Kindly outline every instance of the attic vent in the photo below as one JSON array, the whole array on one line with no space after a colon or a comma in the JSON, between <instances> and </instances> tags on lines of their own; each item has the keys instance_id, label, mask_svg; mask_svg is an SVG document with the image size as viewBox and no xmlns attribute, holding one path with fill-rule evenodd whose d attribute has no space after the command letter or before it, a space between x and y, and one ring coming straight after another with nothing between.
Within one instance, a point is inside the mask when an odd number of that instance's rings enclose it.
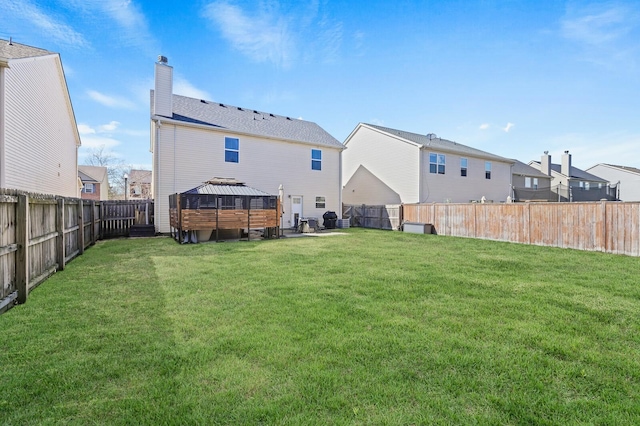
<instances>
[{"instance_id":1,"label":"attic vent","mask_svg":"<svg viewBox=\"0 0 640 426\"><path fill-rule=\"evenodd\" d=\"M258 114L260 113L256 110L253 110L253 113Z\"/></svg>"},{"instance_id":2,"label":"attic vent","mask_svg":"<svg viewBox=\"0 0 640 426\"><path fill-rule=\"evenodd\" d=\"M275 117L275 115L271 113L270 114L269 113L270 117Z\"/></svg>"},{"instance_id":3,"label":"attic vent","mask_svg":"<svg viewBox=\"0 0 640 426\"><path fill-rule=\"evenodd\" d=\"M222 107L226 107L224 104L220 103L219 106Z\"/></svg>"},{"instance_id":4,"label":"attic vent","mask_svg":"<svg viewBox=\"0 0 640 426\"><path fill-rule=\"evenodd\" d=\"M200 102L206 104L207 102L205 100L201 99Z\"/></svg>"},{"instance_id":5,"label":"attic vent","mask_svg":"<svg viewBox=\"0 0 640 426\"><path fill-rule=\"evenodd\" d=\"M242 111L244 110L240 107L237 107L237 110Z\"/></svg>"},{"instance_id":6,"label":"attic vent","mask_svg":"<svg viewBox=\"0 0 640 426\"><path fill-rule=\"evenodd\" d=\"M291 120L291 118L290 117L286 117L287 120Z\"/></svg>"}]
</instances>

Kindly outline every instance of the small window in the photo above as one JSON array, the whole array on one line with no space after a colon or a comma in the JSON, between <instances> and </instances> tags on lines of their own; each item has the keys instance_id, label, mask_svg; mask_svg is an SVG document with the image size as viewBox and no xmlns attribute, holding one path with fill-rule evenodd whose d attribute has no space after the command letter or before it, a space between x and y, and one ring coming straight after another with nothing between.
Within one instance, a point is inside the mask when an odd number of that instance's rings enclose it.
<instances>
[{"instance_id":1,"label":"small window","mask_svg":"<svg viewBox=\"0 0 640 426\"><path fill-rule=\"evenodd\" d=\"M534 189L538 189L538 178L533 178L533 187Z\"/></svg>"},{"instance_id":2,"label":"small window","mask_svg":"<svg viewBox=\"0 0 640 426\"><path fill-rule=\"evenodd\" d=\"M585 190L589 190L590 188L590 182L585 182Z\"/></svg>"},{"instance_id":3,"label":"small window","mask_svg":"<svg viewBox=\"0 0 640 426\"><path fill-rule=\"evenodd\" d=\"M584 188L585 184L585 182L581 181L579 183L579 187L582 188Z\"/></svg>"},{"instance_id":4,"label":"small window","mask_svg":"<svg viewBox=\"0 0 640 426\"><path fill-rule=\"evenodd\" d=\"M525 188L531 188L532 186L532 178L528 177L525 177Z\"/></svg>"},{"instance_id":5,"label":"small window","mask_svg":"<svg viewBox=\"0 0 640 426\"><path fill-rule=\"evenodd\" d=\"M430 173L439 174L445 174L445 154L440 154L430 153L429 159L430 161L430 170L429 168Z\"/></svg>"},{"instance_id":6,"label":"small window","mask_svg":"<svg viewBox=\"0 0 640 426\"><path fill-rule=\"evenodd\" d=\"M312 170L321 170L322 168L322 151L317 149L312 149L311 154L311 166Z\"/></svg>"},{"instance_id":7,"label":"small window","mask_svg":"<svg viewBox=\"0 0 640 426\"><path fill-rule=\"evenodd\" d=\"M229 162L238 163L239 161L239 139L235 138L225 137L225 162Z\"/></svg>"},{"instance_id":8,"label":"small window","mask_svg":"<svg viewBox=\"0 0 640 426\"><path fill-rule=\"evenodd\" d=\"M316 197L315 205L316 203L316 208L320 209L324 209L325 207L325 197L323 196L318 196L319 197Z\"/></svg>"},{"instance_id":9,"label":"small window","mask_svg":"<svg viewBox=\"0 0 640 426\"><path fill-rule=\"evenodd\" d=\"M84 186L84 192L89 194L94 193L94 184L92 183L85 183Z\"/></svg>"},{"instance_id":10,"label":"small window","mask_svg":"<svg viewBox=\"0 0 640 426\"><path fill-rule=\"evenodd\" d=\"M462 177L466 177L467 175L467 168L468 162L466 158L461 158L460 162L461 166L461 175Z\"/></svg>"},{"instance_id":11,"label":"small window","mask_svg":"<svg viewBox=\"0 0 640 426\"><path fill-rule=\"evenodd\" d=\"M485 178L487 179L491 179L491 162L487 162L489 161L485 162Z\"/></svg>"}]
</instances>

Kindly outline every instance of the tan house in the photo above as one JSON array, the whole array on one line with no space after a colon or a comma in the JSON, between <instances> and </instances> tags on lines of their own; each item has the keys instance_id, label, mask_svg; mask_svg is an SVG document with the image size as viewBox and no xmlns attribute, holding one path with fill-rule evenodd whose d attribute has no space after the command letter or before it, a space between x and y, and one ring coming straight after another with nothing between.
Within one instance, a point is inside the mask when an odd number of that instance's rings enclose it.
<instances>
[{"instance_id":1,"label":"tan house","mask_svg":"<svg viewBox=\"0 0 640 426\"><path fill-rule=\"evenodd\" d=\"M151 94L151 149L153 159L152 190L154 197L156 231L163 233L169 233L169 196L199 186L213 176L235 179L268 194L283 195L281 227L293 227L297 219L305 217L320 218L328 210L340 213L341 207L340 161L343 145L315 123L267 112L173 94L173 68L161 56L155 66L155 89Z\"/></svg>"},{"instance_id":2,"label":"tan house","mask_svg":"<svg viewBox=\"0 0 640 426\"><path fill-rule=\"evenodd\" d=\"M109 200L109 185L107 168L99 166L79 165L78 168L78 178L82 181L81 199L98 200Z\"/></svg>"},{"instance_id":3,"label":"tan house","mask_svg":"<svg viewBox=\"0 0 640 426\"><path fill-rule=\"evenodd\" d=\"M81 143L59 53L0 39L0 188L10 188L32 192L75 197L79 197L77 159L77 150Z\"/></svg>"},{"instance_id":4,"label":"tan house","mask_svg":"<svg viewBox=\"0 0 640 426\"><path fill-rule=\"evenodd\" d=\"M484 200L488 202L505 202L511 194L511 168L514 161L429 134L418 134L371 124L360 123L346 139L343 157L343 200L345 204L384 204L446 202L474 202Z\"/></svg>"}]
</instances>

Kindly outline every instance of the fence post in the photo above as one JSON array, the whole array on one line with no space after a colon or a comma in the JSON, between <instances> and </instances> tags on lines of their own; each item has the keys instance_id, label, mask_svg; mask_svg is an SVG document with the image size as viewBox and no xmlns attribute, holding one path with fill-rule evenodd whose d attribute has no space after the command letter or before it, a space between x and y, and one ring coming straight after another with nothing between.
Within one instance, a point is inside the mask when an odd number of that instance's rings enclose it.
<instances>
[{"instance_id":1,"label":"fence post","mask_svg":"<svg viewBox=\"0 0 640 426\"><path fill-rule=\"evenodd\" d=\"M56 215L56 228L58 235L56 239L57 256L58 270L64 270L65 266L66 253L65 252L65 226L64 213L65 207L64 198L58 199Z\"/></svg>"},{"instance_id":2,"label":"fence post","mask_svg":"<svg viewBox=\"0 0 640 426\"><path fill-rule=\"evenodd\" d=\"M77 238L79 251L79 255L84 253L84 223L83 206L83 202L80 198L78 201L76 213L78 217L78 231Z\"/></svg>"},{"instance_id":3,"label":"fence post","mask_svg":"<svg viewBox=\"0 0 640 426\"><path fill-rule=\"evenodd\" d=\"M90 231L91 239L91 243L93 246L96 242L97 238L96 239L95 224L95 201L91 199L90 204L90 220L91 226Z\"/></svg>"},{"instance_id":4,"label":"fence post","mask_svg":"<svg viewBox=\"0 0 640 426\"><path fill-rule=\"evenodd\" d=\"M606 205L606 201L601 201L601 207L602 233L602 237L601 235L602 240L600 246L602 252L607 252L607 228Z\"/></svg>"},{"instance_id":5,"label":"fence post","mask_svg":"<svg viewBox=\"0 0 640 426\"><path fill-rule=\"evenodd\" d=\"M21 194L18 197L16 216L16 241L18 248L16 254L16 286L18 294L17 298L17 302L21 304L26 302L28 297L29 287L29 232L30 228L29 219L29 200L27 195Z\"/></svg>"}]
</instances>

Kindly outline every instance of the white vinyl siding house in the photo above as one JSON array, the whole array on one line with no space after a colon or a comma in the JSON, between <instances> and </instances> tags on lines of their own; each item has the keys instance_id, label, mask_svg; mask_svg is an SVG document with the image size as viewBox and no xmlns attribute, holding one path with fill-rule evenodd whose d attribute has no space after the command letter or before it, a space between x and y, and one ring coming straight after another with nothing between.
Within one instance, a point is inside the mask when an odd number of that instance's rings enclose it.
<instances>
[{"instance_id":1,"label":"white vinyl siding house","mask_svg":"<svg viewBox=\"0 0 640 426\"><path fill-rule=\"evenodd\" d=\"M321 217L328 210L341 214L340 162L343 145L314 123L213 102L173 95L171 118L153 113L154 104L152 99L152 117L151 148L153 155L153 191L155 198L155 215L156 231L164 233L169 232L169 195L182 192L197 186L214 177L233 178L247 185L273 195L278 195L280 184L284 188L283 208L284 212L282 226L287 227L293 226L292 215L294 201L301 201L295 207L300 209L300 217ZM156 68L171 68L164 64L156 64ZM300 135L299 139L286 135Z\"/></svg>"},{"instance_id":2,"label":"white vinyl siding house","mask_svg":"<svg viewBox=\"0 0 640 426\"><path fill-rule=\"evenodd\" d=\"M613 184L620 183L619 195L620 201L640 201L640 169L633 167L614 165L601 163L586 169L586 172L599 177Z\"/></svg>"},{"instance_id":3,"label":"white vinyl siding house","mask_svg":"<svg viewBox=\"0 0 640 426\"><path fill-rule=\"evenodd\" d=\"M347 204L385 204L439 202L461 202L480 201L484 196L487 201L504 202L510 194L511 170L512 161L492 154L439 138L407 132L369 124L360 123L345 142L346 149L343 154L343 202ZM491 169L490 179L487 179L487 166Z\"/></svg>"},{"instance_id":4,"label":"white vinyl siding house","mask_svg":"<svg viewBox=\"0 0 640 426\"><path fill-rule=\"evenodd\" d=\"M73 197L79 197L77 162L77 149L81 144L59 54L27 46L0 40L0 62L7 65L0 68L0 187L17 189L31 192L52 194Z\"/></svg>"}]
</instances>

